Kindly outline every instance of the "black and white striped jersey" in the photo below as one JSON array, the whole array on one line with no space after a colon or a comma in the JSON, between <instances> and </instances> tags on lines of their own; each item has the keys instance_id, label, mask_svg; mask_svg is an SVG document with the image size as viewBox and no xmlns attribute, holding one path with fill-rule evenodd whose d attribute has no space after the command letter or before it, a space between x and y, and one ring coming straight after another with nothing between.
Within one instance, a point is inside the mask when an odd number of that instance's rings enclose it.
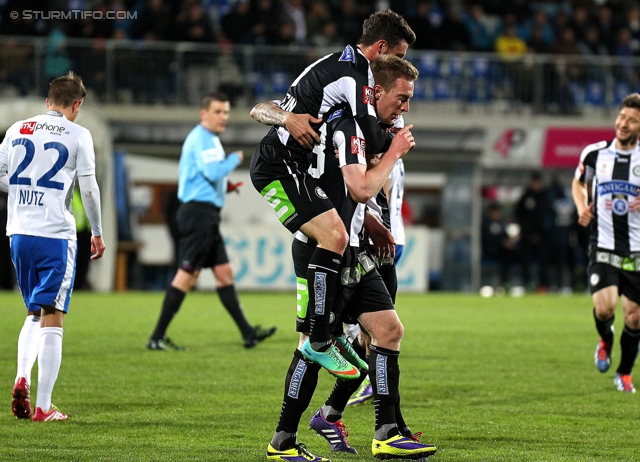
<instances>
[{"instance_id":1,"label":"black and white striped jersey","mask_svg":"<svg viewBox=\"0 0 640 462\"><path fill-rule=\"evenodd\" d=\"M284 110L300 114L309 114L323 119L323 123L314 128L319 133L330 112L341 106L348 109L353 114L367 141L367 153L385 152L390 142L390 138L378 125L374 108L374 80L368 61L359 48L348 45L342 51L325 56L307 67L293 82L280 106ZM262 141L269 144L281 144L288 148L287 155L296 160L309 161L308 153L294 140L284 126L274 126Z\"/></svg>"},{"instance_id":2,"label":"black and white striped jersey","mask_svg":"<svg viewBox=\"0 0 640 462\"><path fill-rule=\"evenodd\" d=\"M640 212L631 210L629 204L640 192L640 145L629 151L616 150L615 141L604 141L587 146L582 152L579 165L575 172L575 178L589 187L589 198L593 197L595 219L591 224L590 247L607 250L620 256L627 257L631 252L640 252Z\"/></svg>"}]
</instances>

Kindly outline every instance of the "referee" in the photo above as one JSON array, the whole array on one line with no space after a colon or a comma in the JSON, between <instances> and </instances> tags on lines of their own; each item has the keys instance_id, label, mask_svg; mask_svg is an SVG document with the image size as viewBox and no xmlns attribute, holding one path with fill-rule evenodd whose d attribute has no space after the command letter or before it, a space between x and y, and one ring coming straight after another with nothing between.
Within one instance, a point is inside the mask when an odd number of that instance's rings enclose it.
<instances>
[{"instance_id":1,"label":"referee","mask_svg":"<svg viewBox=\"0 0 640 462\"><path fill-rule=\"evenodd\" d=\"M177 209L176 218L178 230L178 270L166 292L161 311L156 327L147 344L149 350L184 350L166 336L166 330L179 309L186 295L195 286L202 267L212 268L216 281L217 291L221 301L238 326L246 348L252 348L259 342L275 333L276 327L266 329L251 326L245 317L236 292L233 273L219 228L220 220L220 211L224 204L227 187L227 175L243 161L243 151L232 152L227 156L217 135L225 130L229 115L230 104L227 96L221 93L208 93L202 97L200 105L200 122L189 134L183 144L179 167L178 197L181 203Z\"/></svg>"}]
</instances>

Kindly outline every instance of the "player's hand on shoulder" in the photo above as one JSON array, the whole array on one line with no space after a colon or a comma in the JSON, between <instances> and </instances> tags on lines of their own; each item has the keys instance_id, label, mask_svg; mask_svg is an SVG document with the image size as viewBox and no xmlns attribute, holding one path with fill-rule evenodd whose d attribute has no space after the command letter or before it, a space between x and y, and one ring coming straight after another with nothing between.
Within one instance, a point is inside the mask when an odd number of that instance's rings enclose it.
<instances>
[{"instance_id":1,"label":"player's hand on shoulder","mask_svg":"<svg viewBox=\"0 0 640 462\"><path fill-rule=\"evenodd\" d=\"M288 111L284 119L284 125L294 139L305 149L312 150L315 144L319 144L321 139L312 127L312 124L318 124L322 123L322 119L313 117L309 114L296 114Z\"/></svg>"},{"instance_id":2,"label":"player's hand on shoulder","mask_svg":"<svg viewBox=\"0 0 640 462\"><path fill-rule=\"evenodd\" d=\"M106 247L103 240L102 236L91 236L91 259L93 260L101 258L103 255Z\"/></svg>"}]
</instances>

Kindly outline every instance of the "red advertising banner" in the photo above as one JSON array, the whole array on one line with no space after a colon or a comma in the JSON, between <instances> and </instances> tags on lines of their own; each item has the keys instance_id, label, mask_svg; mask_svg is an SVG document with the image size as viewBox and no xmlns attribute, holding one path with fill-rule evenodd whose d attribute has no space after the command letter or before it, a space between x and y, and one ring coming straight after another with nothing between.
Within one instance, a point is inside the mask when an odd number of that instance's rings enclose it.
<instances>
[{"instance_id":1,"label":"red advertising banner","mask_svg":"<svg viewBox=\"0 0 640 462\"><path fill-rule=\"evenodd\" d=\"M579 162L580 154L585 147L590 144L605 140L613 140L615 136L615 130L611 128L547 128L543 150L542 167L561 167L576 168Z\"/></svg>"}]
</instances>

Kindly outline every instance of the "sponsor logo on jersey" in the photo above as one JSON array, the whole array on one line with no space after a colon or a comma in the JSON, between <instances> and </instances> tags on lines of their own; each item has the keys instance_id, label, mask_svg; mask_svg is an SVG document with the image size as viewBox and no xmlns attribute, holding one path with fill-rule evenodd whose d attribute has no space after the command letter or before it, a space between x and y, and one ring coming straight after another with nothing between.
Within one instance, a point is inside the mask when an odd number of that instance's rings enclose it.
<instances>
[{"instance_id":1,"label":"sponsor logo on jersey","mask_svg":"<svg viewBox=\"0 0 640 462\"><path fill-rule=\"evenodd\" d=\"M387 357L379 354L376 359L376 367L375 371L376 373L376 382L378 394L383 395L389 395L388 383L387 376Z\"/></svg>"},{"instance_id":2,"label":"sponsor logo on jersey","mask_svg":"<svg viewBox=\"0 0 640 462\"><path fill-rule=\"evenodd\" d=\"M314 282L314 310L315 314L320 315L324 315L325 311L326 282L327 273L316 272Z\"/></svg>"},{"instance_id":3,"label":"sponsor logo on jersey","mask_svg":"<svg viewBox=\"0 0 640 462\"><path fill-rule=\"evenodd\" d=\"M614 180L598 184L597 189L598 195L613 194L623 194L633 196L638 196L638 191L639 187L633 184L626 181L618 180Z\"/></svg>"},{"instance_id":4,"label":"sponsor logo on jersey","mask_svg":"<svg viewBox=\"0 0 640 462\"><path fill-rule=\"evenodd\" d=\"M31 135L36 131L41 130L59 134L65 132L65 127L57 125L51 124L45 123L47 122L38 123L34 121L30 121L22 123L22 124L19 130L20 134Z\"/></svg>"},{"instance_id":5,"label":"sponsor logo on jersey","mask_svg":"<svg viewBox=\"0 0 640 462\"><path fill-rule=\"evenodd\" d=\"M328 119L327 118L327 122L330 122L335 119L342 116L344 110L342 109L341 109L332 113Z\"/></svg>"},{"instance_id":6,"label":"sponsor logo on jersey","mask_svg":"<svg viewBox=\"0 0 640 462\"><path fill-rule=\"evenodd\" d=\"M34 131L36 126L36 122L34 121L28 121L30 122L25 122L21 124L20 131L19 129L20 134L33 134Z\"/></svg>"},{"instance_id":7,"label":"sponsor logo on jersey","mask_svg":"<svg viewBox=\"0 0 640 462\"><path fill-rule=\"evenodd\" d=\"M298 398L300 386L303 378L307 369L307 364L304 360L299 360L297 365L292 375L291 381L287 393L289 397L296 399Z\"/></svg>"},{"instance_id":8,"label":"sponsor logo on jersey","mask_svg":"<svg viewBox=\"0 0 640 462\"><path fill-rule=\"evenodd\" d=\"M356 155L365 156L365 151L366 143L365 139L356 136L352 136L351 139L351 153Z\"/></svg>"},{"instance_id":9,"label":"sponsor logo on jersey","mask_svg":"<svg viewBox=\"0 0 640 462\"><path fill-rule=\"evenodd\" d=\"M329 198L328 197L326 193L318 186L315 188L315 192L317 196L321 199L325 200Z\"/></svg>"},{"instance_id":10,"label":"sponsor logo on jersey","mask_svg":"<svg viewBox=\"0 0 640 462\"><path fill-rule=\"evenodd\" d=\"M363 102L364 104L373 105L374 101L374 89L368 86L364 86L363 89Z\"/></svg>"},{"instance_id":11,"label":"sponsor logo on jersey","mask_svg":"<svg viewBox=\"0 0 640 462\"><path fill-rule=\"evenodd\" d=\"M350 62L355 63L355 52L351 45L347 45L344 49L340 58L339 57L339 61Z\"/></svg>"}]
</instances>

